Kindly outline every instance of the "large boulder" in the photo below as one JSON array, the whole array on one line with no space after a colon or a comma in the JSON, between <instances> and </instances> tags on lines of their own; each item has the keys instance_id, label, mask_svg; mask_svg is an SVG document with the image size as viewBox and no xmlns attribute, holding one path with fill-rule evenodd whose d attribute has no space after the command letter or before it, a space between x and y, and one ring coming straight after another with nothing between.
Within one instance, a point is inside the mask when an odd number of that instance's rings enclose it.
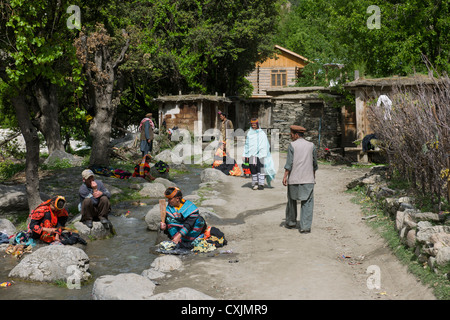
<instances>
[{"instance_id":1,"label":"large boulder","mask_svg":"<svg viewBox=\"0 0 450 320\"><path fill-rule=\"evenodd\" d=\"M0 185L0 193L3 197L0 197L0 214L20 212L25 212L29 211L26 189L25 185L14 185L12 186ZM40 193L40 196L43 201L50 199L50 197L44 193Z\"/></svg>"},{"instance_id":2,"label":"large boulder","mask_svg":"<svg viewBox=\"0 0 450 320\"><path fill-rule=\"evenodd\" d=\"M166 189L166 188L163 183L153 182L152 183L148 183L144 184L142 189L140 191L139 189L139 193L142 197L159 198L164 198L164 193Z\"/></svg>"},{"instance_id":3,"label":"large boulder","mask_svg":"<svg viewBox=\"0 0 450 320\"><path fill-rule=\"evenodd\" d=\"M81 166L82 162L83 162L83 158L79 156L73 155L64 151L60 150L54 150L44 162L44 164L52 166L56 165L62 162L67 162L73 166Z\"/></svg>"},{"instance_id":4,"label":"large boulder","mask_svg":"<svg viewBox=\"0 0 450 320\"><path fill-rule=\"evenodd\" d=\"M112 275L105 275L98 278L93 285L92 294L92 298L95 300L143 300L150 299L154 292L156 286L149 278L133 273L122 273L124 274Z\"/></svg>"},{"instance_id":5,"label":"large boulder","mask_svg":"<svg viewBox=\"0 0 450 320\"><path fill-rule=\"evenodd\" d=\"M0 219L0 232L8 235L9 236L10 236L16 233L16 228L12 222L7 219Z\"/></svg>"},{"instance_id":6,"label":"large boulder","mask_svg":"<svg viewBox=\"0 0 450 320\"><path fill-rule=\"evenodd\" d=\"M49 245L39 248L34 252L24 257L19 264L14 267L8 275L12 278L19 278L25 280L43 282L53 282L59 280L67 280L75 275L77 275L79 281L84 281L89 279L91 275L88 273L89 265L89 258L83 250L72 246L56 245Z\"/></svg>"},{"instance_id":7,"label":"large boulder","mask_svg":"<svg viewBox=\"0 0 450 320\"><path fill-rule=\"evenodd\" d=\"M222 182L225 181L226 177L227 177L224 173L219 170L212 168L207 168L201 172L201 180L203 183L206 182L218 181Z\"/></svg>"},{"instance_id":8,"label":"large boulder","mask_svg":"<svg viewBox=\"0 0 450 320\"><path fill-rule=\"evenodd\" d=\"M442 247L438 252L436 256L436 264L443 266L449 264L450 262L450 247Z\"/></svg>"},{"instance_id":9,"label":"large boulder","mask_svg":"<svg viewBox=\"0 0 450 320\"><path fill-rule=\"evenodd\" d=\"M152 231L156 231L159 230L159 224L161 220L159 205L155 205L148 211L144 219L147 225L148 230Z\"/></svg>"},{"instance_id":10,"label":"large boulder","mask_svg":"<svg viewBox=\"0 0 450 320\"><path fill-rule=\"evenodd\" d=\"M95 221L93 221L93 227L91 228L87 227L83 222L78 221L74 223L74 227L78 232L79 235L85 240L98 240L105 239L111 236L111 230L106 229L101 222Z\"/></svg>"},{"instance_id":11,"label":"large boulder","mask_svg":"<svg viewBox=\"0 0 450 320\"><path fill-rule=\"evenodd\" d=\"M177 153L172 152L172 150L168 149L166 149L154 157L154 159L157 163L157 161L162 161L166 163L171 164L173 163L178 164L182 163L183 159L184 158L180 157Z\"/></svg>"},{"instance_id":12,"label":"large boulder","mask_svg":"<svg viewBox=\"0 0 450 320\"><path fill-rule=\"evenodd\" d=\"M185 300L214 300L216 299L212 297L194 289L185 287L183 287L178 289L170 291L166 293L162 293L155 295L150 298L152 300L178 300L176 301Z\"/></svg>"},{"instance_id":13,"label":"large boulder","mask_svg":"<svg viewBox=\"0 0 450 320\"><path fill-rule=\"evenodd\" d=\"M168 272L182 268L183 265L181 259L176 256L172 255L166 255L158 257L152 262L151 266L154 270L162 272Z\"/></svg>"}]
</instances>

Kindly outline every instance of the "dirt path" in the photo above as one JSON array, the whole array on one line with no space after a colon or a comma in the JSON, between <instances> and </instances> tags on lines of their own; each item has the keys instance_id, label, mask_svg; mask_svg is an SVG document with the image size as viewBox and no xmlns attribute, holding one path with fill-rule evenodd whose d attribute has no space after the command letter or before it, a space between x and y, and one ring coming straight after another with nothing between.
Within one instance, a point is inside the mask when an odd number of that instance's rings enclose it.
<instances>
[{"instance_id":1,"label":"dirt path","mask_svg":"<svg viewBox=\"0 0 450 320\"><path fill-rule=\"evenodd\" d=\"M225 234L229 244L222 249L233 250L233 255L223 254L214 257L203 257L185 258L184 270L174 273L171 278L163 281L157 290L162 292L184 286L194 288L218 299L273 300L341 299L364 300L378 299L382 300L409 299L429 300L435 298L429 289L416 280L388 249L383 239L362 221L360 207L350 201L352 196L345 193L347 183L353 179L362 176L367 170L340 166L320 165L316 174L315 205L312 232L308 234L300 234L298 229L287 229L283 227L286 198L286 188L281 184L282 174L281 168L270 188L260 191L251 191L249 179L228 177L219 197L229 202L224 206L213 207L224 220L224 224L217 225ZM368 288L367 279L371 276L366 272L369 266L377 266L380 276L381 288ZM280 156L280 168L284 163L284 156Z\"/></svg>"}]
</instances>

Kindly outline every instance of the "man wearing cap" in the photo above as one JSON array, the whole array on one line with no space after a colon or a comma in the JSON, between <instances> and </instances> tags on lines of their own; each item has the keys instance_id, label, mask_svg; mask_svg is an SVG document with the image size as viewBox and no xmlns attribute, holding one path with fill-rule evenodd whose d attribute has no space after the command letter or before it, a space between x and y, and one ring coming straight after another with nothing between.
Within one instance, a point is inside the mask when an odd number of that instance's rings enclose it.
<instances>
[{"instance_id":1,"label":"man wearing cap","mask_svg":"<svg viewBox=\"0 0 450 320\"><path fill-rule=\"evenodd\" d=\"M146 117L141 120L139 127L140 135L140 149L142 153L142 157L147 154L152 152L152 147L153 143L154 135L153 131L155 127L153 121L151 120L152 114L153 113L148 113L144 116Z\"/></svg>"},{"instance_id":2,"label":"man wearing cap","mask_svg":"<svg viewBox=\"0 0 450 320\"><path fill-rule=\"evenodd\" d=\"M85 169L82 173L83 184L79 187L80 204L81 216L81 221L90 228L92 228L94 220L99 221L103 224L105 228L109 229L110 223L108 219L108 215L111 210L110 200L111 194L100 180L94 180L94 173L89 169Z\"/></svg>"},{"instance_id":3,"label":"man wearing cap","mask_svg":"<svg viewBox=\"0 0 450 320\"><path fill-rule=\"evenodd\" d=\"M309 233L311 229L313 214L314 199L313 195L315 180L315 171L318 169L316 148L313 143L306 140L303 137L306 130L303 126L293 125L289 127L292 141L289 145L288 150L286 163L284 167L285 171L282 183L287 186L288 198L286 209L286 219L285 224L286 228L295 228L297 223L297 201L301 201L300 229L300 233Z\"/></svg>"}]
</instances>

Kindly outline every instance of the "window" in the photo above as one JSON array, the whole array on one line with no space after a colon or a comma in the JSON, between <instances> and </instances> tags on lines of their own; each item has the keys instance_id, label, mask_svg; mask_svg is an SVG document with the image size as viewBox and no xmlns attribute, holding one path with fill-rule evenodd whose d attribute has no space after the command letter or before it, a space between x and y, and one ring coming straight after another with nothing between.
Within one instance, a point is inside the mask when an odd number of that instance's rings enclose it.
<instances>
[{"instance_id":1,"label":"window","mask_svg":"<svg viewBox=\"0 0 450 320\"><path fill-rule=\"evenodd\" d=\"M286 70L272 70L271 73L271 83L272 87L279 87L286 86L287 84L287 74Z\"/></svg>"}]
</instances>

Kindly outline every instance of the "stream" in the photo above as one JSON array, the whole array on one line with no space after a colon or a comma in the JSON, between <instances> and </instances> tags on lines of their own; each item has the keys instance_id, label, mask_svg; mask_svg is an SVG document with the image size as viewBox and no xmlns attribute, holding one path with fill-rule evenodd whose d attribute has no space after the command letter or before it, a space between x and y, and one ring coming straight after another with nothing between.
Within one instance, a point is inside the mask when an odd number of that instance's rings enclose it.
<instances>
[{"instance_id":1,"label":"stream","mask_svg":"<svg viewBox=\"0 0 450 320\"><path fill-rule=\"evenodd\" d=\"M135 273L140 274L144 270L148 269L156 256L150 252L150 248L156 244L157 232L148 230L144 219L146 214L154 205L158 205L158 199L143 199L139 201L147 205L133 206L132 201L119 203L113 206L109 219L115 228L116 235L110 239L91 241L86 245L84 249L90 260L89 268L92 278L88 283L82 285L80 289L72 289L54 284L42 283L35 283L17 280L10 286L6 288L0 288L0 300L33 300L37 299L52 300L90 300L93 286L95 279L103 275L116 275L122 273ZM200 174L203 169L189 167L189 173L176 176L173 180L182 191L184 195L188 195L197 190L200 183ZM18 262L11 256L4 254L6 257L0 257L0 282L9 281L8 274ZM129 216L124 215L129 210Z\"/></svg>"}]
</instances>

